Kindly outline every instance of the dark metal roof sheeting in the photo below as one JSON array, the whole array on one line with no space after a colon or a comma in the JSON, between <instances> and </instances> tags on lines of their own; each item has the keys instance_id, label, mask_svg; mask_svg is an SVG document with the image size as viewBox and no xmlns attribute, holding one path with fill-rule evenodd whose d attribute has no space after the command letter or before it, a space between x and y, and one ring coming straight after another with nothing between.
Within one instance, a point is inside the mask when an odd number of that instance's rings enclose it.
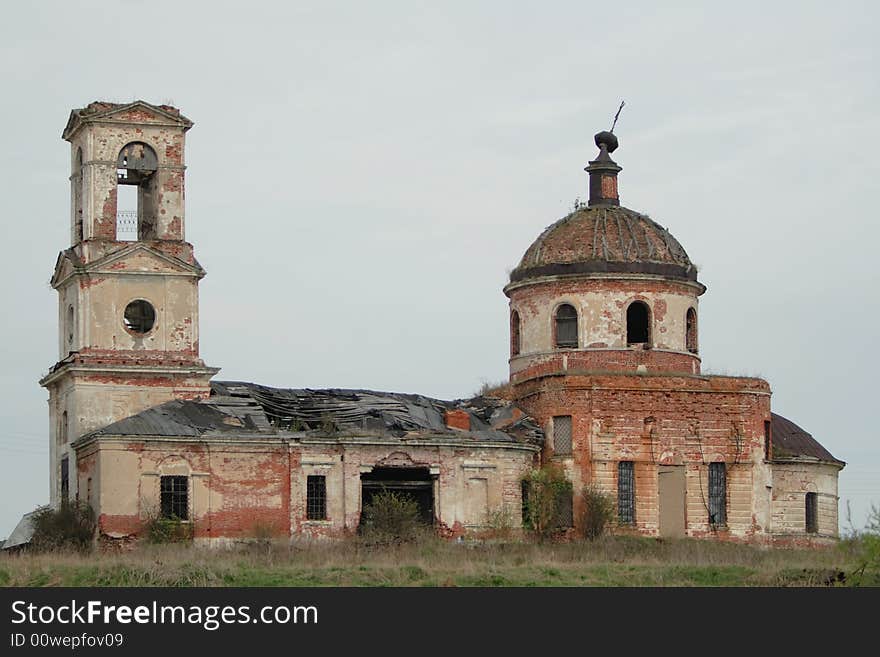
<instances>
[{"instance_id":1,"label":"dark metal roof sheeting","mask_svg":"<svg viewBox=\"0 0 880 657\"><path fill-rule=\"evenodd\" d=\"M773 459L805 458L840 464L844 462L837 459L807 432L791 421L775 413L771 413L771 436Z\"/></svg>"},{"instance_id":2,"label":"dark metal roof sheeting","mask_svg":"<svg viewBox=\"0 0 880 657\"><path fill-rule=\"evenodd\" d=\"M282 430L303 431L325 431L329 429L348 433L359 430L399 436L418 433L468 435L480 441L543 443L543 433L539 426L507 401L486 397L477 397L469 400L443 401L419 395L358 390L330 389L322 390L273 388L245 382L212 382L212 395L205 401L170 401L114 423L96 431L92 435L171 436L200 436L209 432L231 433L239 437L252 436L256 438ZM445 424L444 412L452 410L466 411L470 417L470 431L464 433L450 429Z\"/></svg>"}]
</instances>

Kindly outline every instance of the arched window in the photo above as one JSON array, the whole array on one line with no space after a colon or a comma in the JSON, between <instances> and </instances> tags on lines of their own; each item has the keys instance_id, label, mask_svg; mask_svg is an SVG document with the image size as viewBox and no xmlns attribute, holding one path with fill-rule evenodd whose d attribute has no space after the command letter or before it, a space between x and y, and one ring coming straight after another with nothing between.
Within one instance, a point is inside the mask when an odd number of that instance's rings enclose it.
<instances>
[{"instance_id":1,"label":"arched window","mask_svg":"<svg viewBox=\"0 0 880 657\"><path fill-rule=\"evenodd\" d=\"M520 344L520 318L518 312L514 310L511 312L510 319L510 352L512 357L517 356L520 352L521 345Z\"/></svg>"},{"instance_id":2,"label":"arched window","mask_svg":"<svg viewBox=\"0 0 880 657\"><path fill-rule=\"evenodd\" d=\"M627 345L642 344L650 344L650 310L644 302L638 301L631 303L627 310Z\"/></svg>"},{"instance_id":3,"label":"arched window","mask_svg":"<svg viewBox=\"0 0 880 657\"><path fill-rule=\"evenodd\" d=\"M67 443L68 439L69 427L68 415L67 411L64 411L61 416L61 419L59 425L59 430L58 443L63 445Z\"/></svg>"},{"instance_id":4,"label":"arched window","mask_svg":"<svg viewBox=\"0 0 880 657\"><path fill-rule=\"evenodd\" d=\"M808 492L805 496L805 531L808 533L818 533L818 497L816 492Z\"/></svg>"},{"instance_id":5,"label":"arched window","mask_svg":"<svg viewBox=\"0 0 880 657\"><path fill-rule=\"evenodd\" d=\"M686 347L688 351L695 354L698 353L697 336L697 316L694 308L688 308L686 315Z\"/></svg>"},{"instance_id":6,"label":"arched window","mask_svg":"<svg viewBox=\"0 0 880 657\"><path fill-rule=\"evenodd\" d=\"M68 353L73 350L74 339L75 335L75 317L73 305L69 305L67 311L66 325L67 331L67 349Z\"/></svg>"},{"instance_id":7,"label":"arched window","mask_svg":"<svg viewBox=\"0 0 880 657\"><path fill-rule=\"evenodd\" d=\"M132 142L123 147L117 158L117 214L116 239L120 241L132 241L140 239L153 239L155 231L155 212L152 196L152 185L155 173L158 168L158 159L155 151L147 144L140 142Z\"/></svg>"},{"instance_id":8,"label":"arched window","mask_svg":"<svg viewBox=\"0 0 880 657\"><path fill-rule=\"evenodd\" d=\"M78 148L77 150L72 183L73 184L74 206L74 239L75 243L81 242L84 238L83 223L84 186L84 178L82 148Z\"/></svg>"},{"instance_id":9,"label":"arched window","mask_svg":"<svg viewBox=\"0 0 880 657\"><path fill-rule=\"evenodd\" d=\"M578 319L577 312L574 307L569 304L563 304L558 307L555 318L555 346L558 348L578 348Z\"/></svg>"}]
</instances>

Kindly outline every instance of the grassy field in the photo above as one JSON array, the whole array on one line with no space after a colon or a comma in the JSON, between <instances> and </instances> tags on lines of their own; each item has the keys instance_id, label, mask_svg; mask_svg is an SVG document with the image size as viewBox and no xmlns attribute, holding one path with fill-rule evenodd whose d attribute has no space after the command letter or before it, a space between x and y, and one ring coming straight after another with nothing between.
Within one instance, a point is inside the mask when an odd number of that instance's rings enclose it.
<instances>
[{"instance_id":1,"label":"grassy field","mask_svg":"<svg viewBox=\"0 0 880 657\"><path fill-rule=\"evenodd\" d=\"M231 550L208 550L180 545L145 545L125 554L13 554L0 557L0 586L501 586L804 586L879 585L880 577L876 569L859 570L863 562L858 541L844 541L836 547L814 550L774 549L692 540L668 541L623 537L606 537L593 542L551 543L454 543L431 538L403 545L371 546L355 540L294 546L266 543Z\"/></svg>"}]
</instances>

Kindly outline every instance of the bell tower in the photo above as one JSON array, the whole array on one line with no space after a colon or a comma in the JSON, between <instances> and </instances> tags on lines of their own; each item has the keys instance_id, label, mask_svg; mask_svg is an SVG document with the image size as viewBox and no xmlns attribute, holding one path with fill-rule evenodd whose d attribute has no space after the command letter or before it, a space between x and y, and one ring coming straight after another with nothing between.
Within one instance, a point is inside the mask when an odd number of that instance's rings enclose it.
<instances>
[{"instance_id":1,"label":"bell tower","mask_svg":"<svg viewBox=\"0 0 880 657\"><path fill-rule=\"evenodd\" d=\"M209 396L211 377L220 369L207 367L198 355L198 283L205 274L185 239L184 187L184 134L194 125L174 107L137 101L127 104L96 102L72 111L62 137L71 144L71 194L70 247L60 252L50 284L58 293L58 360L39 383L49 391L50 449L50 500L53 505L76 496L76 459L90 456L76 453L75 440L84 434L174 398L191 399Z\"/></svg>"}]
</instances>

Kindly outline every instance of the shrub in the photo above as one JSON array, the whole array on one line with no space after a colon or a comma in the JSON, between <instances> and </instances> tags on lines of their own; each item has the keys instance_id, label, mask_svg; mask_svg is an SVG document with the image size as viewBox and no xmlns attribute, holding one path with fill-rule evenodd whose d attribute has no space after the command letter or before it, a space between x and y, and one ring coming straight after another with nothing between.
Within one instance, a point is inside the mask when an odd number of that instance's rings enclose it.
<instances>
[{"instance_id":1,"label":"shrub","mask_svg":"<svg viewBox=\"0 0 880 657\"><path fill-rule=\"evenodd\" d=\"M192 524L179 519L175 517L169 518L158 516L148 518L145 524L146 538L148 542L157 544L168 543L182 543L191 541L193 536L193 531Z\"/></svg>"},{"instance_id":2,"label":"shrub","mask_svg":"<svg viewBox=\"0 0 880 657\"><path fill-rule=\"evenodd\" d=\"M364 507L361 520L360 529L363 535L372 541L381 542L406 542L414 540L421 532L423 528L418 504L410 495L393 491L384 490L373 496L371 502Z\"/></svg>"},{"instance_id":3,"label":"shrub","mask_svg":"<svg viewBox=\"0 0 880 657\"><path fill-rule=\"evenodd\" d=\"M859 532L853 531L850 539L856 547L858 567L853 571L851 581L856 586L864 585L871 586L880 586L880 507L872 503L864 531Z\"/></svg>"},{"instance_id":4,"label":"shrub","mask_svg":"<svg viewBox=\"0 0 880 657\"><path fill-rule=\"evenodd\" d=\"M581 529L584 538L591 540L598 538L604 534L609 523L613 520L615 507L612 497L607 493L589 484L582 491L583 508L580 519Z\"/></svg>"},{"instance_id":5,"label":"shrub","mask_svg":"<svg viewBox=\"0 0 880 657\"><path fill-rule=\"evenodd\" d=\"M524 488L528 498L523 503L525 524L527 528L532 530L539 538L547 538L566 524L566 508L571 498L572 490L572 485L565 477L561 469L553 464L546 464L540 468L532 470L524 479Z\"/></svg>"},{"instance_id":6,"label":"shrub","mask_svg":"<svg viewBox=\"0 0 880 657\"><path fill-rule=\"evenodd\" d=\"M45 507L36 511L32 518L34 532L30 543L31 549L38 551L71 550L86 552L92 550L96 527L95 515L90 505L74 502L64 502L57 508Z\"/></svg>"},{"instance_id":7,"label":"shrub","mask_svg":"<svg viewBox=\"0 0 880 657\"><path fill-rule=\"evenodd\" d=\"M502 507L489 511L487 515L487 526L488 530L486 534L494 538L503 539L509 539L513 534L514 525L513 518L513 514L508 506L502 506Z\"/></svg>"}]
</instances>

